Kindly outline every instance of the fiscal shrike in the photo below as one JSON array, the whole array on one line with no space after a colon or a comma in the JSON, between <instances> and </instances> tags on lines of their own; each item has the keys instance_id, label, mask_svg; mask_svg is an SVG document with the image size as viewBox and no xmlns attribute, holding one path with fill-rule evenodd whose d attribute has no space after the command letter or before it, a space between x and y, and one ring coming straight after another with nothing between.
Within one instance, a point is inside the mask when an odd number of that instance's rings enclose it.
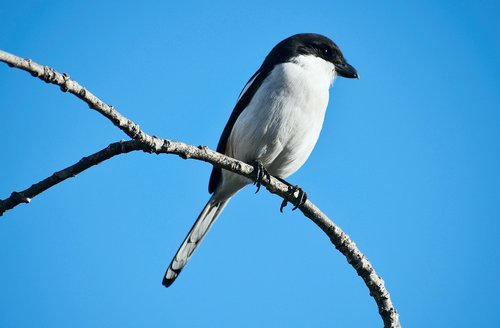
<instances>
[{"instance_id":1,"label":"fiscal shrike","mask_svg":"<svg viewBox=\"0 0 500 328\"><path fill-rule=\"evenodd\" d=\"M329 99L329 89L336 77L357 78L358 74L355 68L348 64L337 45L327 37L317 34L296 34L278 43L267 56L261 66L246 84L239 96L235 107L223 131L217 147L218 152L247 163L257 163L268 174L283 179L297 171L305 162L314 148L320 133ZM229 201L238 191L252 181L229 171L214 167L211 174L208 189L212 195L174 257L163 279L163 285L167 287L173 283L209 230Z\"/></svg>"}]
</instances>

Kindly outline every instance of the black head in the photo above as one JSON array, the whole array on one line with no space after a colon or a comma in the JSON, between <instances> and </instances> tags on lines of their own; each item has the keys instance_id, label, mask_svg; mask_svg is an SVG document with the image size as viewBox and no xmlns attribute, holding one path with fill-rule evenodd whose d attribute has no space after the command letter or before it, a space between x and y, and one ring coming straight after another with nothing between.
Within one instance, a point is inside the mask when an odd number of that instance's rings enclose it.
<instances>
[{"instance_id":1,"label":"black head","mask_svg":"<svg viewBox=\"0 0 500 328\"><path fill-rule=\"evenodd\" d=\"M297 34L283 40L274 47L264 61L263 66L272 66L290 61L295 57L302 55L313 55L321 58L333 64L338 75L347 78L359 78L355 68L348 64L338 46L331 39L319 34L308 33L306 34Z\"/></svg>"}]
</instances>

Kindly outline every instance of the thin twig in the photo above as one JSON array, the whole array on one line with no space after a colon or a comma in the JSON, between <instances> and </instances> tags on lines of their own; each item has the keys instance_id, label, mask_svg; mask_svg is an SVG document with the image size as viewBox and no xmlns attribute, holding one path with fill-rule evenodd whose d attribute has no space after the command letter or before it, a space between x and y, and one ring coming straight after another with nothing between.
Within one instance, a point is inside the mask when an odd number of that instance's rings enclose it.
<instances>
[{"instance_id":1,"label":"thin twig","mask_svg":"<svg viewBox=\"0 0 500 328\"><path fill-rule=\"evenodd\" d=\"M122 141L111 144L105 148L89 156L83 158L75 164L57 172L24 190L19 192L12 192L10 196L4 200L0 200L0 217L7 211L22 203L28 203L35 197L46 190L67 179L73 177L89 168L113 157L117 155L127 153L131 151L143 149L144 145L140 142L133 140L129 141L123 142Z\"/></svg>"},{"instance_id":2,"label":"thin twig","mask_svg":"<svg viewBox=\"0 0 500 328\"><path fill-rule=\"evenodd\" d=\"M29 59L22 58L0 50L0 60L6 63L11 67L15 67L28 72L33 76L37 77L47 83L58 85L63 92L69 92L85 102L92 109L97 111L107 118L116 126L133 139L147 140L146 137L137 124L124 117L115 109L101 100L77 82L71 79L69 75L65 73L62 74L47 66L43 66Z\"/></svg>"},{"instance_id":3,"label":"thin twig","mask_svg":"<svg viewBox=\"0 0 500 328\"><path fill-rule=\"evenodd\" d=\"M19 204L28 202L38 194L60 182L114 156L136 150L142 150L146 152L176 154L186 159L190 158L204 161L254 180L256 179L252 166L213 151L203 146L197 147L180 142L157 138L149 135L141 130L138 125L118 113L113 107L106 104L76 82L70 79L68 75L58 73L54 69L35 63L29 59L23 59L0 50L0 60L12 67L16 67L26 71L48 83L59 85L64 92L68 91L84 101L93 109L101 113L134 140L123 142L114 143L102 150L81 160L75 164L58 172L21 192L13 192L9 198L0 201L0 215L7 210L12 208ZM376 302L385 327L390 328L401 327L398 314L392 303L388 292L381 277L377 275L371 264L345 232L336 225L309 200L300 205L301 199L294 194L290 194L287 185L272 176L269 180L267 176L262 183L270 192L278 195L296 206L309 218L325 232L333 244L346 258L348 262L362 278Z\"/></svg>"}]
</instances>

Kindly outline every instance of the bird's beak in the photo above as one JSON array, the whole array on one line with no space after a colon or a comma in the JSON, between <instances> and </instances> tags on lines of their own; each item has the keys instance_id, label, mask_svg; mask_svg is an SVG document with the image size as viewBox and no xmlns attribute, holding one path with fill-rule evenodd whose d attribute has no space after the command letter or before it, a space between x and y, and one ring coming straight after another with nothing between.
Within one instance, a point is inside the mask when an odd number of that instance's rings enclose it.
<instances>
[{"instance_id":1,"label":"bird's beak","mask_svg":"<svg viewBox=\"0 0 500 328\"><path fill-rule=\"evenodd\" d=\"M342 77L349 78L359 78L359 76L355 68L349 64L347 63L344 63L340 64L335 64L335 70L337 74L338 75Z\"/></svg>"}]
</instances>

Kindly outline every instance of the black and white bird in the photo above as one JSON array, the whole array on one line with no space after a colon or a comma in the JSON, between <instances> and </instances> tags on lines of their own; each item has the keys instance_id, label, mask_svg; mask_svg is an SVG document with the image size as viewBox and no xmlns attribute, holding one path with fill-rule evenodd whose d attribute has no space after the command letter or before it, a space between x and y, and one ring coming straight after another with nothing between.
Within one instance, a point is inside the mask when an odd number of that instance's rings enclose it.
<instances>
[{"instance_id":1,"label":"black and white bird","mask_svg":"<svg viewBox=\"0 0 500 328\"><path fill-rule=\"evenodd\" d=\"M217 147L218 152L248 163L257 163L273 176L283 179L297 171L305 162L311 153L319 137L329 99L329 89L337 76L352 78L358 78L357 70L348 64L337 45L327 37L317 34L296 34L278 43L267 56L261 66L244 87L223 131ZM171 285L185 266L231 198L241 189L252 181L239 175L214 167L209 182L209 191L212 195L174 257L163 279L163 285L167 287Z\"/></svg>"}]
</instances>

